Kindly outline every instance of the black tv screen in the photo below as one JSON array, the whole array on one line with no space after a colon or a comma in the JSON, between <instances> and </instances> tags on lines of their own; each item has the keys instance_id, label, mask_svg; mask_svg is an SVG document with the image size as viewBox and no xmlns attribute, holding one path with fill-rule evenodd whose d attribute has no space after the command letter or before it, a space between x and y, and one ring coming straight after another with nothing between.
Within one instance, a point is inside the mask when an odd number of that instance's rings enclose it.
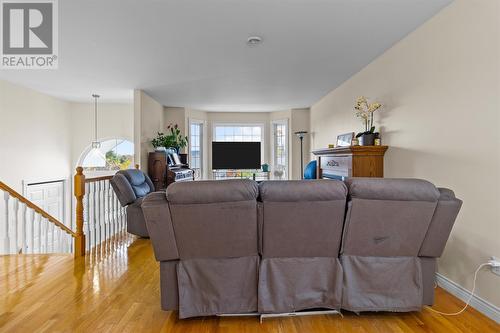
<instances>
[{"instance_id":1,"label":"black tv screen","mask_svg":"<svg viewBox=\"0 0 500 333\"><path fill-rule=\"evenodd\" d=\"M216 170L221 169L260 169L261 165L261 142L212 142L212 169Z\"/></svg>"}]
</instances>

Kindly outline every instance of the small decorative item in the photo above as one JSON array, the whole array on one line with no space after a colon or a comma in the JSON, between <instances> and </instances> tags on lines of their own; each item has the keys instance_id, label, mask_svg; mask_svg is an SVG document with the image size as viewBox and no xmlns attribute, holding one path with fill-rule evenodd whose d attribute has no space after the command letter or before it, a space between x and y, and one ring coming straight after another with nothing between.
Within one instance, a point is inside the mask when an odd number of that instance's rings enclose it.
<instances>
[{"instance_id":1,"label":"small decorative item","mask_svg":"<svg viewBox=\"0 0 500 333\"><path fill-rule=\"evenodd\" d=\"M171 124L166 128L171 132L165 135L164 133L160 132L157 133L157 137L151 141L152 144L156 151L165 151L166 148L174 148L178 154L181 149L185 148L188 144L188 140L187 136L183 136L177 124L173 125Z\"/></svg>"},{"instance_id":2,"label":"small decorative item","mask_svg":"<svg viewBox=\"0 0 500 333\"><path fill-rule=\"evenodd\" d=\"M343 147L350 146L354 136L354 132L352 132L343 134L337 136L337 141L336 146L339 147Z\"/></svg>"},{"instance_id":3,"label":"small decorative item","mask_svg":"<svg viewBox=\"0 0 500 333\"><path fill-rule=\"evenodd\" d=\"M374 143L375 146L380 146L381 144L381 139L379 138L375 138Z\"/></svg>"},{"instance_id":4,"label":"small decorative item","mask_svg":"<svg viewBox=\"0 0 500 333\"><path fill-rule=\"evenodd\" d=\"M376 102L369 104L365 96L360 96L357 100L355 107L354 106L356 116L362 120L365 127L365 131L357 134L355 138L359 138L359 143L363 146L374 145L374 141L378 134L375 130L375 126L373 124L373 113L377 110L382 106L380 103Z\"/></svg>"},{"instance_id":5,"label":"small decorative item","mask_svg":"<svg viewBox=\"0 0 500 333\"><path fill-rule=\"evenodd\" d=\"M359 146L359 142L358 137L357 139L356 137L352 139L351 144L353 146Z\"/></svg>"},{"instance_id":6,"label":"small decorative item","mask_svg":"<svg viewBox=\"0 0 500 333\"><path fill-rule=\"evenodd\" d=\"M335 144L328 144L328 148L330 149L335 148Z\"/></svg>"},{"instance_id":7,"label":"small decorative item","mask_svg":"<svg viewBox=\"0 0 500 333\"><path fill-rule=\"evenodd\" d=\"M269 172L269 165L267 164L262 164L261 167L263 172Z\"/></svg>"}]
</instances>

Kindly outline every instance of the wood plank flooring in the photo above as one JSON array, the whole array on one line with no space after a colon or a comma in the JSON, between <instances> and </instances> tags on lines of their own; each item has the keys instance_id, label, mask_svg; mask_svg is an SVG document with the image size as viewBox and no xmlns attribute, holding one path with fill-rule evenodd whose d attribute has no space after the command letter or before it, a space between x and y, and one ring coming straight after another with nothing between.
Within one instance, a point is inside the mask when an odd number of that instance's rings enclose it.
<instances>
[{"instance_id":1,"label":"wood plank flooring","mask_svg":"<svg viewBox=\"0 0 500 333\"><path fill-rule=\"evenodd\" d=\"M336 315L325 315L305 317L266 319L261 325L256 317L221 318L213 317L179 320L176 312L161 311L159 291L159 264L155 261L149 240L124 236L83 259L75 261L70 255L22 255L0 256L0 332L194 332L242 333L249 332L292 333L323 332L479 332L500 332L500 326L470 307L461 316L447 317L426 310L410 313L371 313L358 316L352 313L344 313L344 317ZM463 306L461 301L438 288L435 308L452 313Z\"/></svg>"}]
</instances>

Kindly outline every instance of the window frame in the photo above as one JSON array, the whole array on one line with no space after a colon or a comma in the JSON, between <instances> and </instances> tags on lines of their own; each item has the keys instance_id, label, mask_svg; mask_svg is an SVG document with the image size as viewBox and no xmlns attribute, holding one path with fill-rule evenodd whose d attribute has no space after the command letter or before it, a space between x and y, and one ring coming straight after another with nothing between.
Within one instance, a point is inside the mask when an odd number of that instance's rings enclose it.
<instances>
[{"instance_id":1,"label":"window frame","mask_svg":"<svg viewBox=\"0 0 500 333\"><path fill-rule=\"evenodd\" d=\"M286 154L285 161L285 170L284 179L290 179L289 168L290 170L290 145L289 124L289 120L285 118L286 119L279 119L271 121L271 137L270 139L272 143L271 146L271 160L273 172L276 167L277 163L276 162L276 147L277 149L276 140L275 125L285 125L285 150Z\"/></svg>"},{"instance_id":2,"label":"window frame","mask_svg":"<svg viewBox=\"0 0 500 333\"><path fill-rule=\"evenodd\" d=\"M192 140L191 125L198 125L200 129L200 134L199 136L200 140L199 145L200 156L199 179L203 179L204 165L204 135L205 121L196 119L189 119L188 124L188 135L189 141L188 139L189 159L189 167L192 168L192 156L193 158L192 151Z\"/></svg>"}]
</instances>

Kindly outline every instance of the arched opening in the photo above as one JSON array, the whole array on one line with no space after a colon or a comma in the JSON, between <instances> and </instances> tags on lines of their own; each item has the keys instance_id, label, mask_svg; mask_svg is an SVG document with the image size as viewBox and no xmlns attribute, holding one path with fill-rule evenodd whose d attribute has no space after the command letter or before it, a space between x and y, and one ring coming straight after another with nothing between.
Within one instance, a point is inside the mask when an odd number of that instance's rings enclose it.
<instances>
[{"instance_id":1,"label":"arched opening","mask_svg":"<svg viewBox=\"0 0 500 333\"><path fill-rule=\"evenodd\" d=\"M98 158L93 150L92 146L88 146L81 155L78 161L78 166L82 166L87 173L98 173L122 170L127 169L134 168L134 143L126 139L118 138L112 138L101 141L98 149L99 155L105 159L105 166L95 166L102 163L96 163L95 159Z\"/></svg>"}]
</instances>

